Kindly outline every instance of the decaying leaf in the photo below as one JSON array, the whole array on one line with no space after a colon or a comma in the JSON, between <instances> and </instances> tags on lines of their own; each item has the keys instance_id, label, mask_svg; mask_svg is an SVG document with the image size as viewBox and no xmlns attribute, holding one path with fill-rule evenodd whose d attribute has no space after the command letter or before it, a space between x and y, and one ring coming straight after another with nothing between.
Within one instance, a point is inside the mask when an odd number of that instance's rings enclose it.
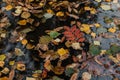
<instances>
[{"instance_id":1,"label":"decaying leaf","mask_svg":"<svg viewBox=\"0 0 120 80\"><path fill-rule=\"evenodd\" d=\"M57 66L51 70L56 74L59 75L63 74L64 70L64 67L58 66Z\"/></svg>"},{"instance_id":2,"label":"decaying leaf","mask_svg":"<svg viewBox=\"0 0 120 80\"><path fill-rule=\"evenodd\" d=\"M26 25L27 24L27 20L21 20L17 22L19 23L17 24L22 25Z\"/></svg>"},{"instance_id":3,"label":"decaying leaf","mask_svg":"<svg viewBox=\"0 0 120 80\"><path fill-rule=\"evenodd\" d=\"M61 56L66 55L64 54L68 54L68 50L63 48L61 48L57 50L57 53Z\"/></svg>"},{"instance_id":4,"label":"decaying leaf","mask_svg":"<svg viewBox=\"0 0 120 80\"><path fill-rule=\"evenodd\" d=\"M10 10L14 7L12 5L8 5L4 8L8 11Z\"/></svg>"},{"instance_id":5,"label":"decaying leaf","mask_svg":"<svg viewBox=\"0 0 120 80\"><path fill-rule=\"evenodd\" d=\"M40 42L42 44L47 44L53 39L49 36L44 36L40 37L39 43Z\"/></svg>"},{"instance_id":6,"label":"decaying leaf","mask_svg":"<svg viewBox=\"0 0 120 80\"><path fill-rule=\"evenodd\" d=\"M0 67L4 67L5 62L4 61L0 61Z\"/></svg>"},{"instance_id":7,"label":"decaying leaf","mask_svg":"<svg viewBox=\"0 0 120 80\"><path fill-rule=\"evenodd\" d=\"M26 69L26 67L24 63L17 63L16 68L17 70L21 71L25 71Z\"/></svg>"},{"instance_id":8,"label":"decaying leaf","mask_svg":"<svg viewBox=\"0 0 120 80\"><path fill-rule=\"evenodd\" d=\"M5 67L1 72L5 74L8 74L10 70L6 67Z\"/></svg>"},{"instance_id":9,"label":"decaying leaf","mask_svg":"<svg viewBox=\"0 0 120 80\"><path fill-rule=\"evenodd\" d=\"M28 12L22 12L21 17L25 19L27 19L32 15Z\"/></svg>"},{"instance_id":10,"label":"decaying leaf","mask_svg":"<svg viewBox=\"0 0 120 80\"><path fill-rule=\"evenodd\" d=\"M0 61L4 61L6 57L6 55L2 54L0 56Z\"/></svg>"},{"instance_id":11,"label":"decaying leaf","mask_svg":"<svg viewBox=\"0 0 120 80\"><path fill-rule=\"evenodd\" d=\"M52 70L53 66L51 64L50 60L47 60L44 64L45 69L49 71Z\"/></svg>"},{"instance_id":12,"label":"decaying leaf","mask_svg":"<svg viewBox=\"0 0 120 80\"><path fill-rule=\"evenodd\" d=\"M91 78L91 74L87 72L84 72L82 75L82 79L85 80L90 80Z\"/></svg>"}]
</instances>

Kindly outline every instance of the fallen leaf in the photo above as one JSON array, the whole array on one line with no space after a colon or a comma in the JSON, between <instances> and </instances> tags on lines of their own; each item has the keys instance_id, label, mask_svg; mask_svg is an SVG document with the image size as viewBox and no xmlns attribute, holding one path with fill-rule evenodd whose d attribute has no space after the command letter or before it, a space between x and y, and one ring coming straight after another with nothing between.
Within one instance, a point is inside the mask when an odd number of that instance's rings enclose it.
<instances>
[{"instance_id":1,"label":"fallen leaf","mask_svg":"<svg viewBox=\"0 0 120 80\"><path fill-rule=\"evenodd\" d=\"M27 19L32 15L28 12L22 12L21 17L22 18Z\"/></svg>"},{"instance_id":2,"label":"fallen leaf","mask_svg":"<svg viewBox=\"0 0 120 80\"><path fill-rule=\"evenodd\" d=\"M59 17L64 16L64 13L60 11L56 13L56 17L57 16Z\"/></svg>"},{"instance_id":3,"label":"fallen leaf","mask_svg":"<svg viewBox=\"0 0 120 80\"><path fill-rule=\"evenodd\" d=\"M103 10L110 10L111 9L110 5L108 5L102 4L101 7Z\"/></svg>"},{"instance_id":4,"label":"fallen leaf","mask_svg":"<svg viewBox=\"0 0 120 80\"><path fill-rule=\"evenodd\" d=\"M27 20L21 20L17 22L19 25L26 25L27 24Z\"/></svg>"},{"instance_id":5,"label":"fallen leaf","mask_svg":"<svg viewBox=\"0 0 120 80\"><path fill-rule=\"evenodd\" d=\"M2 67L3 69L5 62L4 61L0 61L0 67Z\"/></svg>"},{"instance_id":6,"label":"fallen leaf","mask_svg":"<svg viewBox=\"0 0 120 80\"><path fill-rule=\"evenodd\" d=\"M3 54L1 55L0 56L0 61L4 61L6 58L7 57Z\"/></svg>"},{"instance_id":7,"label":"fallen leaf","mask_svg":"<svg viewBox=\"0 0 120 80\"><path fill-rule=\"evenodd\" d=\"M82 79L85 80L91 80L92 76L90 73L86 72L85 71L82 75Z\"/></svg>"},{"instance_id":8,"label":"fallen leaf","mask_svg":"<svg viewBox=\"0 0 120 80\"><path fill-rule=\"evenodd\" d=\"M63 49L65 48L61 48L57 50L57 53L61 56L62 56L68 53L68 50Z\"/></svg>"},{"instance_id":9,"label":"fallen leaf","mask_svg":"<svg viewBox=\"0 0 120 80\"><path fill-rule=\"evenodd\" d=\"M8 5L4 8L8 11L10 10L14 7L12 5Z\"/></svg>"}]
</instances>

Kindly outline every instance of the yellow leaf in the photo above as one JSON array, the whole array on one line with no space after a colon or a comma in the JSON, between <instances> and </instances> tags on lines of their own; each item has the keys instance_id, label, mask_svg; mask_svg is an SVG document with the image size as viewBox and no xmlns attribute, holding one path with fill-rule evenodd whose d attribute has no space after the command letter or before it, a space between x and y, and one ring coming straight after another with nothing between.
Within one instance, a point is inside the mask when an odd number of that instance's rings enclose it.
<instances>
[{"instance_id":1,"label":"yellow leaf","mask_svg":"<svg viewBox=\"0 0 120 80\"><path fill-rule=\"evenodd\" d=\"M47 9L47 13L54 14L53 10L49 9Z\"/></svg>"},{"instance_id":2,"label":"yellow leaf","mask_svg":"<svg viewBox=\"0 0 120 80\"><path fill-rule=\"evenodd\" d=\"M27 44L26 47L28 49L33 49L35 46L31 44Z\"/></svg>"},{"instance_id":3,"label":"yellow leaf","mask_svg":"<svg viewBox=\"0 0 120 80\"><path fill-rule=\"evenodd\" d=\"M20 42L24 45L25 45L29 42L25 39L24 39Z\"/></svg>"},{"instance_id":4,"label":"yellow leaf","mask_svg":"<svg viewBox=\"0 0 120 80\"><path fill-rule=\"evenodd\" d=\"M25 71L26 69L26 68L25 64L21 63L18 63L16 66L17 70L21 71Z\"/></svg>"},{"instance_id":5,"label":"yellow leaf","mask_svg":"<svg viewBox=\"0 0 120 80\"><path fill-rule=\"evenodd\" d=\"M56 13L56 16L60 16L58 17L63 16L64 16L64 13L60 11Z\"/></svg>"},{"instance_id":6,"label":"yellow leaf","mask_svg":"<svg viewBox=\"0 0 120 80\"><path fill-rule=\"evenodd\" d=\"M93 24L95 25L95 27L99 28L101 25L98 23Z\"/></svg>"},{"instance_id":7,"label":"yellow leaf","mask_svg":"<svg viewBox=\"0 0 120 80\"><path fill-rule=\"evenodd\" d=\"M21 15L21 17L26 19L30 17L32 15L28 12L23 12Z\"/></svg>"},{"instance_id":8,"label":"yellow leaf","mask_svg":"<svg viewBox=\"0 0 120 80\"><path fill-rule=\"evenodd\" d=\"M110 28L109 27L108 31L114 33L116 32L116 28L114 27Z\"/></svg>"},{"instance_id":9,"label":"yellow leaf","mask_svg":"<svg viewBox=\"0 0 120 80\"><path fill-rule=\"evenodd\" d=\"M102 55L106 53L106 50L101 50L101 53L100 54Z\"/></svg>"},{"instance_id":10,"label":"yellow leaf","mask_svg":"<svg viewBox=\"0 0 120 80\"><path fill-rule=\"evenodd\" d=\"M96 33L92 32L91 35L94 39L96 37Z\"/></svg>"},{"instance_id":11,"label":"yellow leaf","mask_svg":"<svg viewBox=\"0 0 120 80\"><path fill-rule=\"evenodd\" d=\"M11 65L11 66L15 64L15 61L11 61L10 60L9 65Z\"/></svg>"},{"instance_id":12,"label":"yellow leaf","mask_svg":"<svg viewBox=\"0 0 120 80\"><path fill-rule=\"evenodd\" d=\"M0 78L0 80L8 80L8 78L7 77L4 77Z\"/></svg>"},{"instance_id":13,"label":"yellow leaf","mask_svg":"<svg viewBox=\"0 0 120 80\"><path fill-rule=\"evenodd\" d=\"M8 11L11 10L13 8L12 5L8 5L4 8Z\"/></svg>"},{"instance_id":14,"label":"yellow leaf","mask_svg":"<svg viewBox=\"0 0 120 80\"><path fill-rule=\"evenodd\" d=\"M26 25L27 23L27 21L25 20L22 20L18 21L18 24L21 25Z\"/></svg>"},{"instance_id":15,"label":"yellow leaf","mask_svg":"<svg viewBox=\"0 0 120 80\"><path fill-rule=\"evenodd\" d=\"M92 14L96 14L96 12L97 12L95 8L91 8L90 13Z\"/></svg>"},{"instance_id":16,"label":"yellow leaf","mask_svg":"<svg viewBox=\"0 0 120 80\"><path fill-rule=\"evenodd\" d=\"M80 25L83 26L79 29L82 31L88 34L91 32L90 27L88 24L84 24Z\"/></svg>"},{"instance_id":17,"label":"yellow leaf","mask_svg":"<svg viewBox=\"0 0 120 80\"><path fill-rule=\"evenodd\" d=\"M84 7L84 10L90 10L92 9L88 6Z\"/></svg>"},{"instance_id":18,"label":"yellow leaf","mask_svg":"<svg viewBox=\"0 0 120 80\"><path fill-rule=\"evenodd\" d=\"M5 63L4 61L0 61L0 67L3 67Z\"/></svg>"},{"instance_id":19,"label":"yellow leaf","mask_svg":"<svg viewBox=\"0 0 120 80\"><path fill-rule=\"evenodd\" d=\"M0 54L0 61L4 61L6 57L6 56L2 54L1 56Z\"/></svg>"},{"instance_id":20,"label":"yellow leaf","mask_svg":"<svg viewBox=\"0 0 120 80\"><path fill-rule=\"evenodd\" d=\"M63 49L65 48L61 48L57 50L57 53L61 56L62 56L68 53L68 50Z\"/></svg>"},{"instance_id":21,"label":"yellow leaf","mask_svg":"<svg viewBox=\"0 0 120 80\"><path fill-rule=\"evenodd\" d=\"M120 60L116 60L118 59L110 55L109 57L113 62L118 63L119 61Z\"/></svg>"}]
</instances>

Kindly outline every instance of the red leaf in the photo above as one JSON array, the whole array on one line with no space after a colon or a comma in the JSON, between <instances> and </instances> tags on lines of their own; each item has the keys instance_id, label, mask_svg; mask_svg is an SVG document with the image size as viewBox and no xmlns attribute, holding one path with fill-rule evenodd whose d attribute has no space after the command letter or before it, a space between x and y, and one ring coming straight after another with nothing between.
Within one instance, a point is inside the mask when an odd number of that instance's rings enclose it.
<instances>
[{"instance_id":1,"label":"red leaf","mask_svg":"<svg viewBox=\"0 0 120 80\"><path fill-rule=\"evenodd\" d=\"M71 29L72 34L76 29L76 25L74 25Z\"/></svg>"},{"instance_id":2,"label":"red leaf","mask_svg":"<svg viewBox=\"0 0 120 80\"><path fill-rule=\"evenodd\" d=\"M64 26L64 29L68 31L70 31L70 28L68 26Z\"/></svg>"},{"instance_id":3,"label":"red leaf","mask_svg":"<svg viewBox=\"0 0 120 80\"><path fill-rule=\"evenodd\" d=\"M79 42L83 42L85 39L86 38L81 38L77 41Z\"/></svg>"}]
</instances>

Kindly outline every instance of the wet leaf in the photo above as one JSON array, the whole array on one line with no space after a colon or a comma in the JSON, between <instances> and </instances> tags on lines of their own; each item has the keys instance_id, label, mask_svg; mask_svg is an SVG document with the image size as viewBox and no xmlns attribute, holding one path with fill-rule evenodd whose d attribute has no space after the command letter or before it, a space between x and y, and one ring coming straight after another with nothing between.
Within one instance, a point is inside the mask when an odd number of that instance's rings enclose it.
<instances>
[{"instance_id":1,"label":"wet leaf","mask_svg":"<svg viewBox=\"0 0 120 80\"><path fill-rule=\"evenodd\" d=\"M21 20L17 22L19 23L17 24L22 25L26 25L27 24L27 20Z\"/></svg>"},{"instance_id":2,"label":"wet leaf","mask_svg":"<svg viewBox=\"0 0 120 80\"><path fill-rule=\"evenodd\" d=\"M55 31L52 31L49 33L50 37L55 38L59 36L61 34Z\"/></svg>"},{"instance_id":3,"label":"wet leaf","mask_svg":"<svg viewBox=\"0 0 120 80\"><path fill-rule=\"evenodd\" d=\"M72 45L71 45L73 49L77 50L80 49L81 50L82 49L80 45L80 43L79 43L75 42L77 43L72 43Z\"/></svg>"},{"instance_id":4,"label":"wet leaf","mask_svg":"<svg viewBox=\"0 0 120 80\"><path fill-rule=\"evenodd\" d=\"M57 16L59 17L64 16L64 13L60 11L56 13L56 17Z\"/></svg>"},{"instance_id":5,"label":"wet leaf","mask_svg":"<svg viewBox=\"0 0 120 80\"><path fill-rule=\"evenodd\" d=\"M34 78L30 77L26 77L26 80L37 80Z\"/></svg>"},{"instance_id":6,"label":"wet leaf","mask_svg":"<svg viewBox=\"0 0 120 80\"><path fill-rule=\"evenodd\" d=\"M17 63L16 68L17 70L21 71L25 71L26 69L26 68L25 64L21 63Z\"/></svg>"},{"instance_id":7,"label":"wet leaf","mask_svg":"<svg viewBox=\"0 0 120 80\"><path fill-rule=\"evenodd\" d=\"M74 73L74 69L72 68L67 68L65 71L65 75L69 77Z\"/></svg>"},{"instance_id":8,"label":"wet leaf","mask_svg":"<svg viewBox=\"0 0 120 80\"><path fill-rule=\"evenodd\" d=\"M53 70L52 70L55 74L59 75L63 74L64 70L64 67L59 66L55 66L57 67L53 68Z\"/></svg>"},{"instance_id":9,"label":"wet leaf","mask_svg":"<svg viewBox=\"0 0 120 80\"><path fill-rule=\"evenodd\" d=\"M108 31L114 33L116 32L116 27L111 27L113 28L109 28Z\"/></svg>"},{"instance_id":10,"label":"wet leaf","mask_svg":"<svg viewBox=\"0 0 120 80\"><path fill-rule=\"evenodd\" d=\"M95 45L90 45L89 49L90 47L89 52L90 53L93 55L97 55L100 54L101 50L100 52L100 47Z\"/></svg>"},{"instance_id":11,"label":"wet leaf","mask_svg":"<svg viewBox=\"0 0 120 80\"><path fill-rule=\"evenodd\" d=\"M8 74L10 70L6 67L5 67L1 72L5 74Z\"/></svg>"},{"instance_id":12,"label":"wet leaf","mask_svg":"<svg viewBox=\"0 0 120 80\"><path fill-rule=\"evenodd\" d=\"M7 57L3 54L1 55L0 56L0 61L4 61L6 58Z\"/></svg>"},{"instance_id":13,"label":"wet leaf","mask_svg":"<svg viewBox=\"0 0 120 80\"><path fill-rule=\"evenodd\" d=\"M0 67L4 67L5 62L4 61L0 61Z\"/></svg>"},{"instance_id":14,"label":"wet leaf","mask_svg":"<svg viewBox=\"0 0 120 80\"><path fill-rule=\"evenodd\" d=\"M110 10L111 9L110 5L108 5L102 4L101 7L103 10Z\"/></svg>"},{"instance_id":15,"label":"wet leaf","mask_svg":"<svg viewBox=\"0 0 120 80\"><path fill-rule=\"evenodd\" d=\"M47 44L53 39L49 36L44 36L40 37L39 43L40 42L42 44Z\"/></svg>"},{"instance_id":16,"label":"wet leaf","mask_svg":"<svg viewBox=\"0 0 120 80\"><path fill-rule=\"evenodd\" d=\"M21 17L27 19L32 15L28 12L22 12Z\"/></svg>"},{"instance_id":17,"label":"wet leaf","mask_svg":"<svg viewBox=\"0 0 120 80\"><path fill-rule=\"evenodd\" d=\"M12 5L8 5L4 8L8 11L10 10L14 7Z\"/></svg>"},{"instance_id":18,"label":"wet leaf","mask_svg":"<svg viewBox=\"0 0 120 80\"><path fill-rule=\"evenodd\" d=\"M102 27L101 27L97 29L97 33L99 34L107 32L107 29Z\"/></svg>"},{"instance_id":19,"label":"wet leaf","mask_svg":"<svg viewBox=\"0 0 120 80\"><path fill-rule=\"evenodd\" d=\"M57 50L57 53L61 56L66 55L64 54L68 54L68 50L66 48L66 50L63 48L61 48Z\"/></svg>"},{"instance_id":20,"label":"wet leaf","mask_svg":"<svg viewBox=\"0 0 120 80\"><path fill-rule=\"evenodd\" d=\"M54 17L53 16L53 14L47 13L46 12L43 16L47 19Z\"/></svg>"},{"instance_id":21,"label":"wet leaf","mask_svg":"<svg viewBox=\"0 0 120 80\"><path fill-rule=\"evenodd\" d=\"M90 26L87 24L83 24L80 26L83 26L79 29L82 31L88 34L91 32Z\"/></svg>"},{"instance_id":22,"label":"wet leaf","mask_svg":"<svg viewBox=\"0 0 120 80\"><path fill-rule=\"evenodd\" d=\"M82 75L82 79L85 80L91 80L91 76L92 77L90 73L86 72L85 71Z\"/></svg>"}]
</instances>

